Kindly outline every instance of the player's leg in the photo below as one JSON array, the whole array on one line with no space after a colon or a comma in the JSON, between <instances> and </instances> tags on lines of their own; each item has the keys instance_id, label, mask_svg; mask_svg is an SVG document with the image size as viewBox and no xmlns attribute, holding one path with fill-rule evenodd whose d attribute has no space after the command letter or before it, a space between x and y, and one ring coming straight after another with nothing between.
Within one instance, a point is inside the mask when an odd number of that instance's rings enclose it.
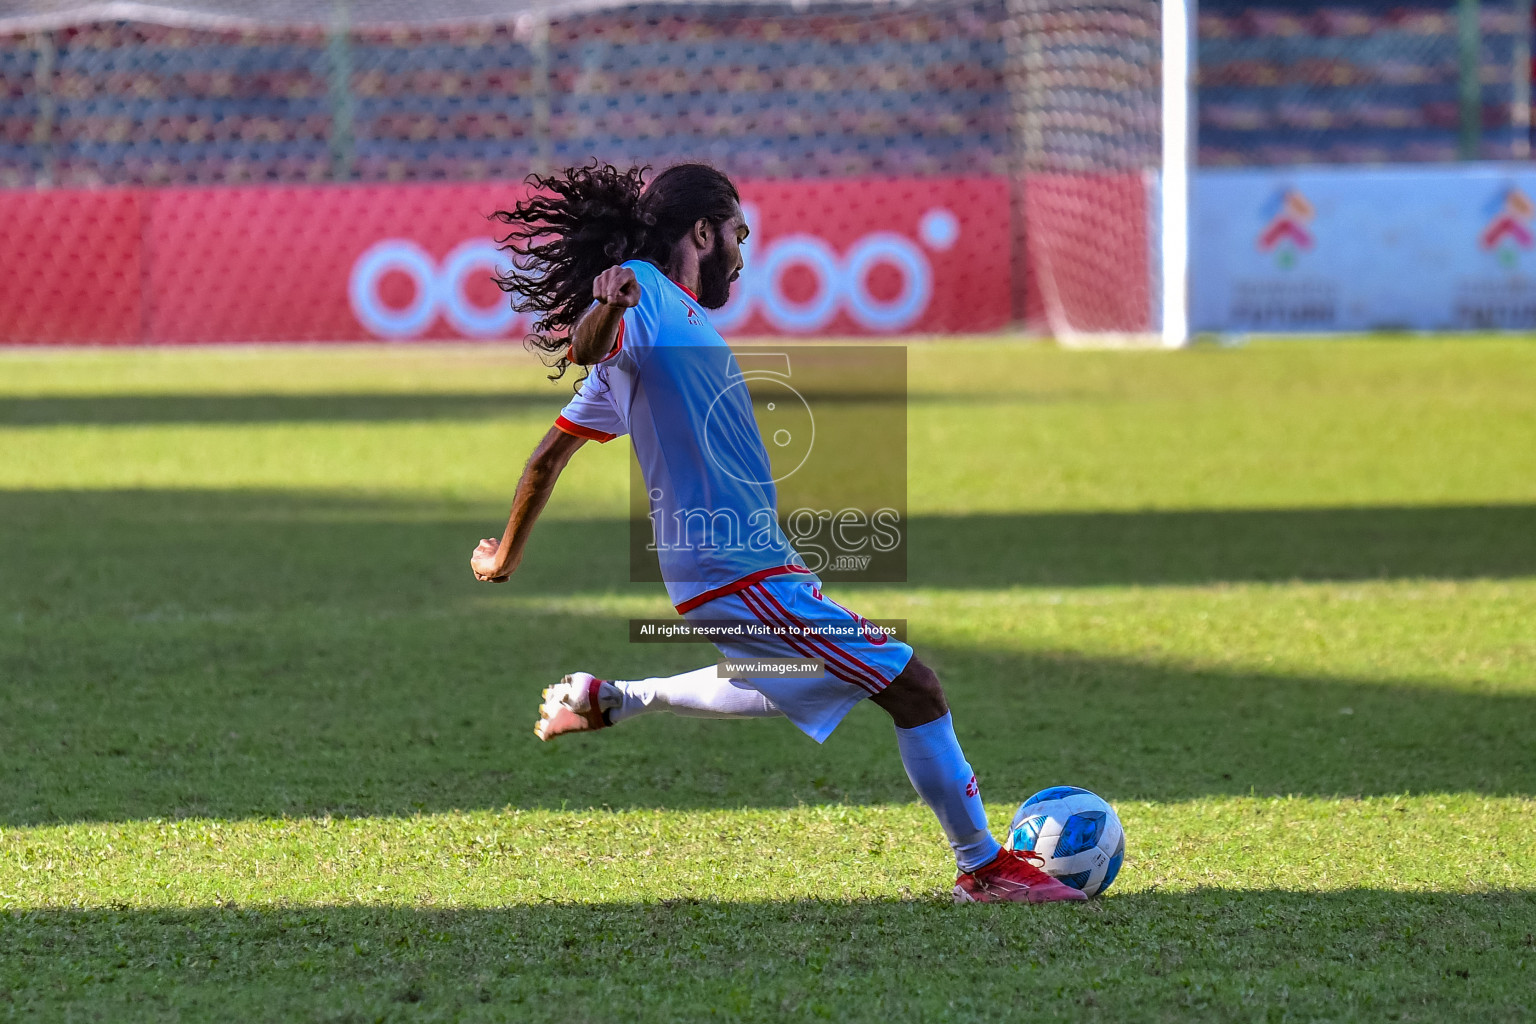
<instances>
[{"instance_id":1,"label":"player's leg","mask_svg":"<svg viewBox=\"0 0 1536 1024\"><path fill-rule=\"evenodd\" d=\"M990 834L975 775L957 741L946 699L937 677L914 653L901 673L871 700L889 713L895 723L900 753L911 783L939 820L954 851L960 872L953 889L956 902L1017 901L1030 903L1084 900L1087 896L1044 873L1028 854L1003 850Z\"/></svg>"},{"instance_id":2,"label":"player's leg","mask_svg":"<svg viewBox=\"0 0 1536 1024\"><path fill-rule=\"evenodd\" d=\"M614 698L610 719L615 723L646 713L665 712L684 717L722 719L779 717L782 713L766 696L743 681L720 677L714 664L672 676L613 682Z\"/></svg>"},{"instance_id":3,"label":"player's leg","mask_svg":"<svg viewBox=\"0 0 1536 1024\"><path fill-rule=\"evenodd\" d=\"M765 696L744 682L719 677L716 665L709 666L672 676L633 680L601 680L585 672L573 673L545 691L535 732L543 741L568 732L589 731L606 727L641 714L667 712L684 717L724 719L778 717L782 712Z\"/></svg>"},{"instance_id":4,"label":"player's leg","mask_svg":"<svg viewBox=\"0 0 1536 1024\"><path fill-rule=\"evenodd\" d=\"M757 610L763 622L801 630L786 635L786 641L803 655L824 659L832 684L839 680L862 689L863 695L890 714L896 727L900 755L912 785L939 820L962 872L970 872L995 860L1001 848L990 833L975 774L958 743L944 693L936 674L919 659L908 645L887 635L859 615L822 593L818 585L771 582L744 591L748 606ZM780 699L793 720L796 708ZM837 719L846 708L834 708Z\"/></svg>"},{"instance_id":5,"label":"player's leg","mask_svg":"<svg viewBox=\"0 0 1536 1024\"><path fill-rule=\"evenodd\" d=\"M776 648L752 653L816 659L824 663L826 675L816 680L762 680L756 684L801 728L818 741L824 740L852 706L866 697L890 713L896 725L900 752L908 775L917 792L938 817L963 873L993 861L1001 849L989 831L975 776L956 739L945 697L936 675L912 653L911 648L823 594L818 585L791 580L770 580L750 586L731 598L761 624L777 630L762 642Z\"/></svg>"},{"instance_id":6,"label":"player's leg","mask_svg":"<svg viewBox=\"0 0 1536 1024\"><path fill-rule=\"evenodd\" d=\"M946 699L936 674L914 654L899 675L870 700L890 714L896 727L898 746L906 772L915 790L940 821L962 872L971 871L993 860L1001 848L988 829L987 817L974 772L958 743Z\"/></svg>"}]
</instances>

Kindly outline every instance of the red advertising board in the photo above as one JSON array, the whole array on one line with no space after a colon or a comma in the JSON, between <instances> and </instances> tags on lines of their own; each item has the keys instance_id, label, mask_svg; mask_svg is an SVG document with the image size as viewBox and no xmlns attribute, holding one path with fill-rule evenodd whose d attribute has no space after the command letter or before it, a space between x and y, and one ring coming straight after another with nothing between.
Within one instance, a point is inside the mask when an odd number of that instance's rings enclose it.
<instances>
[{"instance_id":1,"label":"red advertising board","mask_svg":"<svg viewBox=\"0 0 1536 1024\"><path fill-rule=\"evenodd\" d=\"M487 215L521 194L521 186L491 185L325 186L163 190L154 193L146 238L149 340L162 343L353 340L415 338L506 337L515 330L476 332L457 329L466 318L451 315L456 308L510 322L508 302L489 280L493 262L500 262ZM473 266L452 260L449 254L468 249L480 254Z\"/></svg>"},{"instance_id":2,"label":"red advertising board","mask_svg":"<svg viewBox=\"0 0 1536 1024\"><path fill-rule=\"evenodd\" d=\"M117 344L141 342L145 336L142 318L142 210L145 193L126 190L68 190L0 193L0 227L6 238L0 249L0 342L56 344Z\"/></svg>"},{"instance_id":3,"label":"red advertising board","mask_svg":"<svg viewBox=\"0 0 1536 1024\"><path fill-rule=\"evenodd\" d=\"M0 255L4 304L0 317L0 341L12 343L173 343L520 337L528 326L489 279L504 262L489 213L517 202L525 187L514 183L439 185L318 186L12 193L0 197L9 235L25 241ZM1008 189L1004 179L879 180L746 183L741 187L753 234L744 250L749 263L729 305L711 317L732 335L889 335L996 330L1011 321Z\"/></svg>"}]
</instances>

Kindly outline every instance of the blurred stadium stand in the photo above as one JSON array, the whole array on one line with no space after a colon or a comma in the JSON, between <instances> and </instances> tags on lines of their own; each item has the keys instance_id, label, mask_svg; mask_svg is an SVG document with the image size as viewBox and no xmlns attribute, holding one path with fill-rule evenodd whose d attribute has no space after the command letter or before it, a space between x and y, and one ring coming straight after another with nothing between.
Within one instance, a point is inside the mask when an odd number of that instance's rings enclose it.
<instances>
[{"instance_id":1,"label":"blurred stadium stand","mask_svg":"<svg viewBox=\"0 0 1536 1024\"><path fill-rule=\"evenodd\" d=\"M1025 157L1026 170L1156 166L1155 3L1041 4L1026 0L964 0L936 5L654 6L447 27L195 27L116 22L63 25L0 36L0 186L497 179L589 158L658 163L703 157L738 175L762 178L880 175L1000 175L1013 168L1020 87L1038 110L1042 160ZM1520 158L1529 154L1529 3L1482 2L1471 35L1457 2L1336 4L1305 0L1269 5L1201 0L1199 161L1206 165L1417 162ZM1046 80L1034 81L1017 67L1031 46L1055 51ZM1463 90L1470 48L1478 89L1469 101Z\"/></svg>"},{"instance_id":2,"label":"blurred stadium stand","mask_svg":"<svg viewBox=\"0 0 1536 1024\"><path fill-rule=\"evenodd\" d=\"M843 12L820 17L778 8L743 18L739 7L640 8L568 17L550 23L546 44L515 24L351 32L345 46L350 128L341 154L333 130L335 40L322 31L218 31L121 24L68 28L50 32L51 54L34 34L5 38L0 57L5 92L0 181L11 186L36 181L48 162L57 184L361 180L473 180L522 176L531 165L583 161L593 154L645 163L705 157L738 174L754 177L1005 173L1009 144L999 3L858 18ZM51 66L48 98L36 87L40 60Z\"/></svg>"},{"instance_id":3,"label":"blurred stadium stand","mask_svg":"<svg viewBox=\"0 0 1536 1024\"><path fill-rule=\"evenodd\" d=\"M1508 159L1528 156L1530 136L1528 105L1532 24L1529 5L1487 3L1474 5L1475 33L1462 24L1463 5L1452 3L1336 4L1307 0L1262 6L1230 0L1201 0L1199 25L1200 97L1199 160L1205 165L1437 162L1459 159ZM1464 45L1472 49L1472 71L1480 87L1472 112L1477 132L1466 135L1461 96Z\"/></svg>"}]
</instances>

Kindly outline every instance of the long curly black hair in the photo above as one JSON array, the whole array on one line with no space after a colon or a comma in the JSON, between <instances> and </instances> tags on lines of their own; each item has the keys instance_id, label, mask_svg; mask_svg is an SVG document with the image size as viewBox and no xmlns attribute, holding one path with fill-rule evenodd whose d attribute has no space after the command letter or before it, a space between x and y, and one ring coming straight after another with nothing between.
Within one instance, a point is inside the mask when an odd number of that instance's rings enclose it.
<instances>
[{"instance_id":1,"label":"long curly black hair","mask_svg":"<svg viewBox=\"0 0 1536 1024\"><path fill-rule=\"evenodd\" d=\"M494 279L520 312L538 313L525 344L544 355L557 380L570 364L565 356L569 332L592 303L593 282L602 271L631 259L645 259L665 269L675 246L701 218L719 224L732 217L740 201L737 190L725 173L702 163L670 166L647 185L643 179L649 168L634 167L624 170L594 160L590 165L568 169L548 176L530 175L526 180L532 194L509 211L497 211L491 217L512 228L499 242L501 250L513 254L513 270Z\"/></svg>"}]
</instances>

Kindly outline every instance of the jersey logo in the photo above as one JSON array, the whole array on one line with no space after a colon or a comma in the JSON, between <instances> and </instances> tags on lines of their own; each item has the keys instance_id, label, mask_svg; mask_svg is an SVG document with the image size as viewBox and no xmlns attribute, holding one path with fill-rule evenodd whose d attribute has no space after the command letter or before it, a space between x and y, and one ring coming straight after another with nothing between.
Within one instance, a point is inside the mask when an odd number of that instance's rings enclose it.
<instances>
[{"instance_id":1,"label":"jersey logo","mask_svg":"<svg viewBox=\"0 0 1536 1024\"><path fill-rule=\"evenodd\" d=\"M687 302L683 300L679 300L683 305L687 313L687 320L690 325L703 326L703 321L701 315Z\"/></svg>"}]
</instances>

